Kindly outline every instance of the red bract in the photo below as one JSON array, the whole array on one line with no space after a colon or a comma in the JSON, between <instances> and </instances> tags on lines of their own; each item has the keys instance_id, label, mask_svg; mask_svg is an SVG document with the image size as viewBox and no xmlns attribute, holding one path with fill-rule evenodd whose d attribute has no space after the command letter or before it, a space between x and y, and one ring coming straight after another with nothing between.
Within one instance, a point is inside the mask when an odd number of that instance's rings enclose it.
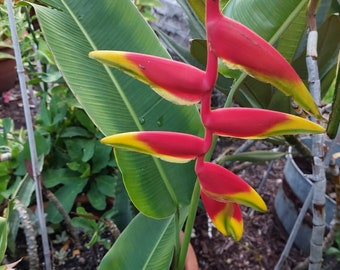
<instances>
[{"instance_id":1,"label":"red bract","mask_svg":"<svg viewBox=\"0 0 340 270\"><path fill-rule=\"evenodd\" d=\"M325 131L323 127L310 121L297 116L279 112L255 108L223 108L211 111L202 116L205 127L215 134L222 136L224 136L253 139L265 138L271 136L305 133L321 133Z\"/></svg>"},{"instance_id":2,"label":"red bract","mask_svg":"<svg viewBox=\"0 0 340 270\"><path fill-rule=\"evenodd\" d=\"M243 224L242 213L240 207L237 203L225 203L217 201L209 197L203 192L201 192L201 198L205 208L209 216L213 223L220 232L225 235L230 235L236 240L240 240L242 236L243 230Z\"/></svg>"},{"instance_id":3,"label":"red bract","mask_svg":"<svg viewBox=\"0 0 340 270\"><path fill-rule=\"evenodd\" d=\"M187 162L205 153L204 146L204 140L201 138L193 135L173 132L151 131L146 131L142 132L130 132L113 135L106 137L101 140L102 143L110 145L117 148L121 148L154 156L170 162L182 163Z\"/></svg>"},{"instance_id":4,"label":"red bract","mask_svg":"<svg viewBox=\"0 0 340 270\"><path fill-rule=\"evenodd\" d=\"M136 53L117 51L94 51L89 54L89 56L107 65L117 68L143 82L150 85L152 89L156 91L162 97L176 104L183 105L189 105L197 103L201 100L202 95L211 90L212 86L206 79L205 72L190 65L184 63L150 55Z\"/></svg>"},{"instance_id":5,"label":"red bract","mask_svg":"<svg viewBox=\"0 0 340 270\"><path fill-rule=\"evenodd\" d=\"M292 96L299 105L308 112L314 115L319 119L323 119L312 97L302 81L293 68L277 50L261 37L245 26L230 18L225 17L220 11L219 6L219 1L215 0L206 0L206 23L208 44L210 45L215 54L225 62L229 68L236 68L241 70L261 81L270 83L287 95Z\"/></svg>"},{"instance_id":6,"label":"red bract","mask_svg":"<svg viewBox=\"0 0 340 270\"><path fill-rule=\"evenodd\" d=\"M201 191L211 198L217 201L226 203L227 202L234 202L242 204L253 208L259 211L266 211L267 209L266 205L262 199L254 189L243 180L239 177L223 167L216 164L211 163L207 162L197 162L195 170L199 180L201 188Z\"/></svg>"}]
</instances>

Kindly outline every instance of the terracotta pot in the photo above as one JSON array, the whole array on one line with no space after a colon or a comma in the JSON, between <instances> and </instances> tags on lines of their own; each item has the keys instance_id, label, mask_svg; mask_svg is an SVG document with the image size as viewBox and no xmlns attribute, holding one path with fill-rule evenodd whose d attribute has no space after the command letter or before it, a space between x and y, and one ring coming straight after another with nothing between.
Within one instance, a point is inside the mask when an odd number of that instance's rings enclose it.
<instances>
[{"instance_id":1,"label":"terracotta pot","mask_svg":"<svg viewBox=\"0 0 340 270\"><path fill-rule=\"evenodd\" d=\"M17 72L15 68L16 64L14 59L10 59L4 58L6 59L0 59L0 93L7 91L14 87L17 77ZM10 54L14 56L14 52L13 49L5 47L0 47L0 52Z\"/></svg>"},{"instance_id":2,"label":"terracotta pot","mask_svg":"<svg viewBox=\"0 0 340 270\"><path fill-rule=\"evenodd\" d=\"M199 270L198 261L193 247L190 242L189 244L187 254L184 267L185 270ZM182 243L182 239L184 235L184 234L185 233L181 232L180 236L180 240Z\"/></svg>"}]
</instances>

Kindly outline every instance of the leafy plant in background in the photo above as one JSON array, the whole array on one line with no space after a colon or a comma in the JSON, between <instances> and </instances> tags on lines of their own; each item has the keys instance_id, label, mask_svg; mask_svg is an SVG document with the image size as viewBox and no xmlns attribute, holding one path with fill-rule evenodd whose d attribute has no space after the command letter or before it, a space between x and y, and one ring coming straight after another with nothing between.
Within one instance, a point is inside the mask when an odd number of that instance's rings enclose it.
<instances>
[{"instance_id":1,"label":"leafy plant in background","mask_svg":"<svg viewBox=\"0 0 340 270\"><path fill-rule=\"evenodd\" d=\"M133 1L136 6L144 17L146 19L150 21L153 21L157 19L153 16L153 12L152 11L154 7L158 7L162 5L161 4L159 1L160 0L135 0Z\"/></svg>"},{"instance_id":2,"label":"leafy plant in background","mask_svg":"<svg viewBox=\"0 0 340 270\"><path fill-rule=\"evenodd\" d=\"M1 185L0 190L0 203L2 203L4 199L3 194L8 188L11 183L11 176L15 170L18 164L16 163L19 153L23 150L24 146L25 138L25 134L23 130L17 131L14 130L14 125L13 121L9 118L5 118L0 120L0 146L1 144L0 151L0 181Z\"/></svg>"},{"instance_id":3,"label":"leafy plant in background","mask_svg":"<svg viewBox=\"0 0 340 270\"><path fill-rule=\"evenodd\" d=\"M24 61L31 84L38 90L37 95L41 100L39 107L40 112L36 118L36 127L35 138L38 143L37 151L44 171L43 177L45 192L53 191L64 211L69 212L73 205L78 194L83 193L88 199L91 206L98 210L106 210L107 197L116 197L117 203L111 211L110 219L114 218L122 230L131 219L131 210L128 198L122 190L122 183L120 175L116 167L111 148L103 145L98 140L103 137L84 112L66 87L45 43L41 37L38 29L22 41ZM25 165L29 158L29 149L25 130L15 131L12 119L5 118L1 120L0 144L1 148L0 177L1 181L0 194L0 203L5 204L5 199L17 197L25 207L31 205L34 183L27 171L31 169ZM14 254L16 250L15 243L20 221L17 211L12 211L8 219L9 227L9 250ZM50 202L46 209L49 222L60 223L62 217L54 202ZM37 50L33 53L33 44L37 45ZM37 69L39 62L42 69ZM63 192L69 196L62 196Z\"/></svg>"},{"instance_id":4,"label":"leafy plant in background","mask_svg":"<svg viewBox=\"0 0 340 270\"><path fill-rule=\"evenodd\" d=\"M39 143L38 152L43 159L44 163L43 179L44 187L53 192L65 211L69 212L75 204L78 196L82 194L92 207L100 212L108 208L107 203L107 198L116 198L118 202L111 211L111 218L115 213L115 219L121 228L125 227L132 217L128 201L123 200L123 204L119 204L120 199L124 193L116 194L116 188L118 191L121 180L110 148L100 144L99 140L102 136L81 108L62 81L59 73L55 73L55 68L51 68L51 73L42 74L41 78L46 79L51 83L51 78L58 81L57 85L50 88L45 92L40 92L40 113L36 119L36 138ZM62 221L63 217L54 203L50 202L46 207L47 221L56 224ZM22 159L27 159L27 153L24 153ZM26 170L22 166L19 170Z\"/></svg>"},{"instance_id":5,"label":"leafy plant in background","mask_svg":"<svg viewBox=\"0 0 340 270\"><path fill-rule=\"evenodd\" d=\"M204 72L187 65L164 59L167 55L162 48L150 29L145 24L130 2L121 0L113 2L105 1L98 3L75 3L71 1L44 1L53 8L35 6L36 11L47 41L63 74L66 81L94 122L105 135L136 131L144 131L140 133L128 133L129 138L149 139L162 137L174 145L178 138L185 140L188 152L183 157L178 146L171 149L164 143L156 146L138 142L137 150L168 158L194 159L198 156L196 168L201 184L206 183L210 202L229 207L229 214L221 218L233 216L230 212L239 213L237 204L229 204L230 197L224 197L224 203L215 200L222 194L217 195L213 192L205 175L209 171L216 174L223 170L222 176L229 173L221 167L203 161L204 156L210 147L212 133L237 136L265 136L269 134L258 130L250 134L230 134L230 131L220 130L222 124L217 121L222 119L224 114L239 115L241 111L228 109L210 111L210 96L217 73L217 57L210 48L216 49L217 55L223 57L237 65L239 60L234 60L220 52L218 39L214 40L216 33L209 38L216 47L209 47L208 69ZM125 185L133 202L141 212L129 225L123 233L102 267L107 263L112 267L111 262L112 257L121 259L114 261L123 268L121 258L132 255L125 252L132 245L143 244L143 248L135 258L131 263L159 267L169 267L172 260L172 254L175 247L174 266L180 268L184 261L190 232L198 200L199 186L195 181L194 162L178 165L164 162L147 156L116 149L115 154L123 175ZM140 79L149 83L166 97L172 100L196 103L202 100L201 114L205 129L202 125L195 107L180 107L172 105L148 90L148 87L120 73L96 64L84 57L88 52L98 49L128 50L160 56L163 58L150 58L158 68L164 68L165 62L195 74L196 82L178 80L168 86L168 78L155 81L160 77L153 73L144 74L144 67L147 72L156 66L147 66L147 62L141 63L130 60L127 69ZM215 5L210 18L212 25L222 23L224 19L219 15L217 2L208 1L208 5ZM297 121L306 121L301 119L281 114L267 112L263 114L274 116L274 122ZM179 232L189 212L190 214L188 222L182 252L179 245ZM217 225L220 229L233 234L238 238L241 231L233 232L239 226L227 223ZM280 81L280 76L273 78L265 71L260 71L256 67L251 67L262 78L275 84L275 80ZM302 86L291 68L286 82ZM134 19L134 23L122 24L120 19L123 13ZM308 110L318 115L316 107L312 104L301 104ZM128 57L136 54L118 54L120 65ZM178 70L164 69L177 78ZM321 132L317 125L310 124L310 129ZM94 22L96 14L101 14L103 20ZM199 145L199 149L193 149L192 144L193 140ZM196 83L198 93L193 91L191 83ZM111 32L111 25L117 25L116 31ZM156 133L150 133L144 130L161 130ZM138 170L138 164L143 164L143 170ZM239 189L249 191L249 187L244 186ZM239 63L249 70L247 63ZM267 44L256 36L256 41ZM308 92L304 91L303 96L309 98ZM296 101L302 101L301 97L297 94ZM206 133L204 139L200 138L204 130ZM147 235L147 231L153 231L153 236ZM51 25L61 25L57 30ZM112 137L108 137L107 142L111 143ZM264 113L260 109L253 112ZM71 43L75 38L78 43ZM80 68L75 73L75 66ZM278 62L282 63L283 59L279 58ZM178 151L172 154L169 150ZM233 200L242 201L237 199L234 195ZM167 133L173 130L177 133ZM71 38L68 32L73 33ZM236 219L240 221L239 214Z\"/></svg>"},{"instance_id":6,"label":"leafy plant in background","mask_svg":"<svg viewBox=\"0 0 340 270\"><path fill-rule=\"evenodd\" d=\"M98 210L104 210L106 207L106 196L114 197L114 187L117 179L114 175L114 160L110 149L103 147L98 142L102 135L96 129L90 120L78 106L73 97L67 90L69 89L60 85L53 89L50 89L51 95L45 94L40 106L41 111L36 129L41 139L47 140L44 162L46 168L43 174L45 186L53 191L68 213L70 211L78 194L84 192L87 196L92 206ZM63 219L51 203L47 208L47 219L54 223L58 223Z\"/></svg>"},{"instance_id":7,"label":"leafy plant in background","mask_svg":"<svg viewBox=\"0 0 340 270\"><path fill-rule=\"evenodd\" d=\"M11 43L11 35L9 26L8 15L6 7L4 3L0 3L0 20L1 18L0 25L0 41L3 42L7 42ZM25 13L22 9L18 8L16 9L15 10L15 17L18 30L18 35L21 37L25 37L23 36L27 33L27 29L28 23L26 19Z\"/></svg>"}]
</instances>

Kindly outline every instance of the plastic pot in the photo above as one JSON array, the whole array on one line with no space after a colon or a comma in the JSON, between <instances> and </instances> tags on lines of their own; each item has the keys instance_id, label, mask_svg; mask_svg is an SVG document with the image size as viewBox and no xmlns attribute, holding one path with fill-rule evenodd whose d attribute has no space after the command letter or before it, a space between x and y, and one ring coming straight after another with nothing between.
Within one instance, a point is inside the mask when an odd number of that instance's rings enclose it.
<instances>
[{"instance_id":1,"label":"plastic pot","mask_svg":"<svg viewBox=\"0 0 340 270\"><path fill-rule=\"evenodd\" d=\"M287 154L284 172L284 177L282 185L280 187L276 196L274 205L276 212L278 218L289 235L294 225L300 210L313 184L306 176L306 172L302 170L294 158L292 154ZM312 205L310 205L307 213L301 225L295 240L294 244L305 253L309 255L309 250L312 227ZM336 206L335 201L326 195L326 203L325 207L326 219L326 227L329 228L335 211ZM311 138L305 138L304 142L307 146L311 146ZM335 152L340 152L340 145L337 144ZM337 163L340 167L340 161L338 158Z\"/></svg>"}]
</instances>

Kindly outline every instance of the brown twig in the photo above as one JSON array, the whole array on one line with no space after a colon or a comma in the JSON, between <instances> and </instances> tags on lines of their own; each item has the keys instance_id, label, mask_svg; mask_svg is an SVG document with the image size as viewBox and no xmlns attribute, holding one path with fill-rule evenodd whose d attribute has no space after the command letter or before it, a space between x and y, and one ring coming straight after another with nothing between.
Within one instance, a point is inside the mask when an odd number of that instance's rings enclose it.
<instances>
[{"instance_id":1,"label":"brown twig","mask_svg":"<svg viewBox=\"0 0 340 270\"><path fill-rule=\"evenodd\" d=\"M74 242L75 248L80 250L81 249L81 245L79 237L77 233L71 223L71 219L67 212L66 212L64 208L56 196L49 190L43 185L43 192L46 197L50 202L54 204L56 208L63 218L68 232L70 233Z\"/></svg>"},{"instance_id":2,"label":"brown twig","mask_svg":"<svg viewBox=\"0 0 340 270\"><path fill-rule=\"evenodd\" d=\"M62 216L65 222L68 231L71 235L73 239L76 248L80 250L81 246L80 241L78 235L71 224L71 220L68 214L56 196L49 190L44 186L44 180L41 174L39 174L38 179L38 181L40 181L42 189L42 191L48 200L55 205L55 206L58 211ZM32 178L32 168L30 164L31 163L25 162L25 166L29 176Z\"/></svg>"}]
</instances>

